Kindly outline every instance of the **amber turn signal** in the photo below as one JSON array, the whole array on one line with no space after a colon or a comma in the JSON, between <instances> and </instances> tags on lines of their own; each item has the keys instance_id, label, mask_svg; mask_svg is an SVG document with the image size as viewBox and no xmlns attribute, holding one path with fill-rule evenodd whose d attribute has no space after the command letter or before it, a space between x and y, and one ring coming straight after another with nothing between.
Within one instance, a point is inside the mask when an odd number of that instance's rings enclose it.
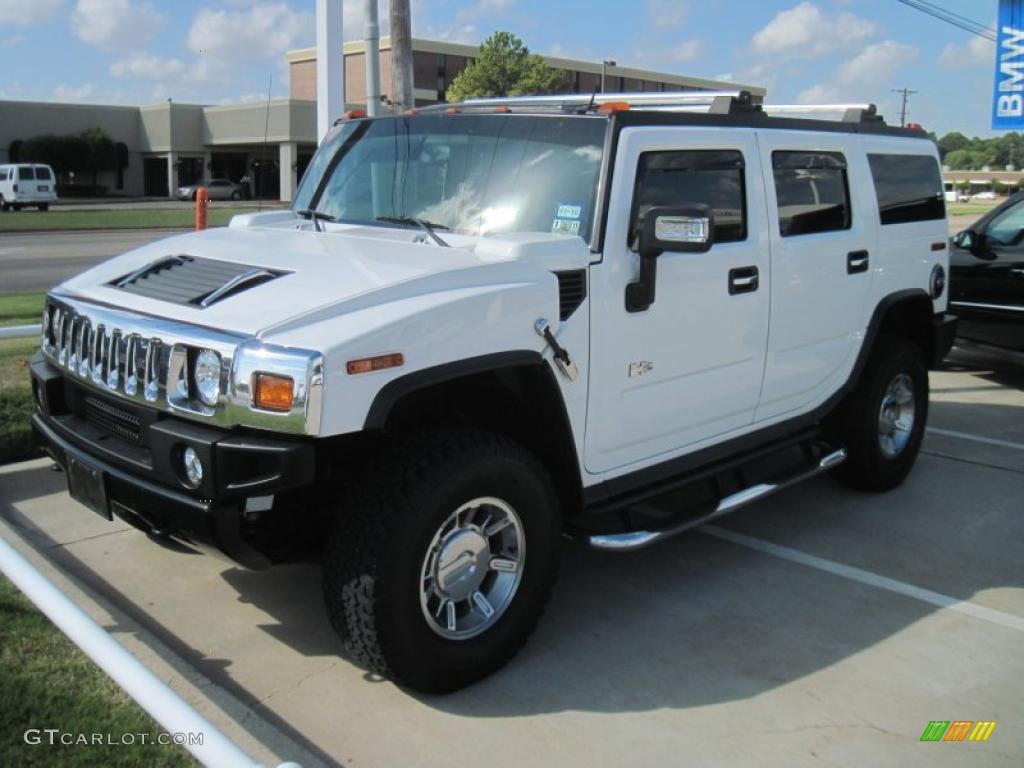
<instances>
[{"instance_id":1,"label":"amber turn signal","mask_svg":"<svg viewBox=\"0 0 1024 768\"><path fill-rule=\"evenodd\" d=\"M404 356L400 353L389 354L373 357L354 360L348 362L346 368L348 374L352 375L387 369L404 365Z\"/></svg>"},{"instance_id":2,"label":"amber turn signal","mask_svg":"<svg viewBox=\"0 0 1024 768\"><path fill-rule=\"evenodd\" d=\"M255 407L266 410L277 411L291 411L293 404L293 380L289 377L265 373L256 373L253 377L253 402Z\"/></svg>"}]
</instances>

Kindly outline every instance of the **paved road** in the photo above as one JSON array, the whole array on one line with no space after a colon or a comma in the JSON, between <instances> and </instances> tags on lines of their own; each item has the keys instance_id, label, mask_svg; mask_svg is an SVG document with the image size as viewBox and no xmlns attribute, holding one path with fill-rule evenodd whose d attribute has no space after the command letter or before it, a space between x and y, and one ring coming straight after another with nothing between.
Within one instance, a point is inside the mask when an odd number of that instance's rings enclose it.
<instances>
[{"instance_id":1,"label":"paved road","mask_svg":"<svg viewBox=\"0 0 1024 768\"><path fill-rule=\"evenodd\" d=\"M48 232L0 234L0 273L3 277L0 287L0 293L45 290L99 262L150 242L175 234L169 231L92 231L71 233Z\"/></svg>"},{"instance_id":2,"label":"paved road","mask_svg":"<svg viewBox=\"0 0 1024 768\"><path fill-rule=\"evenodd\" d=\"M711 526L630 556L568 548L554 598L535 636L516 660L494 677L447 698L414 696L343 661L320 602L318 566L296 563L260 573L245 572L207 556L166 550L122 523L109 523L67 499L64 478L39 461L0 475L0 516L54 563L123 609L211 683L203 690L228 692L250 709L232 719L246 729L251 718L274 724L321 759L353 766L663 766L668 765L801 766L836 765L1019 766L1024 763L1024 655L1024 573L1020 566L1024 532L1024 372L1003 370L985 358L959 356L946 370L934 374L930 427L918 465L905 485L883 496L850 492L823 478L790 490ZM919 738L930 720L997 720L988 743L920 743ZM113 623L114 636L137 640L129 626Z\"/></svg>"}]
</instances>

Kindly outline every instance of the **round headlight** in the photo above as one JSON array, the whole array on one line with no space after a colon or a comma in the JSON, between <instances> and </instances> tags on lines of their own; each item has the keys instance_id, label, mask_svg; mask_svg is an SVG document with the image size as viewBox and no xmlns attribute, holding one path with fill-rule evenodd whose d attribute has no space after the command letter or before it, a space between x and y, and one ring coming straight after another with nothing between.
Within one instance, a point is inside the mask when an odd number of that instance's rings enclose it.
<instances>
[{"instance_id":1,"label":"round headlight","mask_svg":"<svg viewBox=\"0 0 1024 768\"><path fill-rule=\"evenodd\" d=\"M202 463L196 451L190 447L186 447L182 455L184 474L188 485L192 488L197 488L202 483L204 472Z\"/></svg>"},{"instance_id":2,"label":"round headlight","mask_svg":"<svg viewBox=\"0 0 1024 768\"><path fill-rule=\"evenodd\" d=\"M197 356L194 372L195 384L201 401L208 406L216 406L220 392L221 360L219 354L210 350L204 350Z\"/></svg>"}]
</instances>

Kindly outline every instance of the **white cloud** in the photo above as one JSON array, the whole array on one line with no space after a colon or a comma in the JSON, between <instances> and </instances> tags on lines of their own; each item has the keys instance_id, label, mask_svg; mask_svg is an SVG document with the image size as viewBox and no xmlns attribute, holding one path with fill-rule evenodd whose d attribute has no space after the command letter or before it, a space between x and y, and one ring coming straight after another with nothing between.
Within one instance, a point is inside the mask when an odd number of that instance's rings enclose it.
<instances>
[{"instance_id":1,"label":"white cloud","mask_svg":"<svg viewBox=\"0 0 1024 768\"><path fill-rule=\"evenodd\" d=\"M804 1L788 10L780 12L763 28L756 33L751 41L755 53L781 55L798 58L817 57L863 41L877 32L879 28L874 23L846 12L832 18L827 17L816 4Z\"/></svg>"},{"instance_id":2,"label":"white cloud","mask_svg":"<svg viewBox=\"0 0 1024 768\"><path fill-rule=\"evenodd\" d=\"M61 102L82 102L88 100L96 91L96 85L89 83L77 86L59 85L54 89L54 100Z\"/></svg>"},{"instance_id":3,"label":"white cloud","mask_svg":"<svg viewBox=\"0 0 1024 768\"><path fill-rule=\"evenodd\" d=\"M187 45L194 52L200 52L212 70L223 70L238 66L260 62L278 64L287 50L313 44L315 36L315 18L311 12L294 10L285 2L256 2L243 11L204 9L197 14L187 35Z\"/></svg>"},{"instance_id":4,"label":"white cloud","mask_svg":"<svg viewBox=\"0 0 1024 768\"><path fill-rule=\"evenodd\" d=\"M647 11L649 22L654 29L671 29L681 27L685 22L690 11L689 3L684 0L647 0Z\"/></svg>"},{"instance_id":5,"label":"white cloud","mask_svg":"<svg viewBox=\"0 0 1024 768\"><path fill-rule=\"evenodd\" d=\"M7 25L24 27L47 23L53 20L64 8L64 0L0 0L0 26Z\"/></svg>"},{"instance_id":6,"label":"white cloud","mask_svg":"<svg viewBox=\"0 0 1024 768\"><path fill-rule=\"evenodd\" d=\"M837 74L838 83L845 85L869 85L880 88L888 86L887 80L893 76L901 65L915 58L919 52L912 46L892 40L886 40L868 46L859 54L842 65Z\"/></svg>"},{"instance_id":7,"label":"white cloud","mask_svg":"<svg viewBox=\"0 0 1024 768\"><path fill-rule=\"evenodd\" d=\"M703 43L698 39L692 39L683 42L673 47L669 53L669 58L675 62L686 62L697 58L703 51Z\"/></svg>"},{"instance_id":8,"label":"white cloud","mask_svg":"<svg viewBox=\"0 0 1024 768\"><path fill-rule=\"evenodd\" d=\"M798 98L801 103L853 102L858 100L879 101L879 94L888 94L891 88L896 86L895 76L903 65L917 57L919 51L912 46L892 40L886 40L868 46L860 53L843 63L828 82L819 83L801 92Z\"/></svg>"},{"instance_id":9,"label":"white cloud","mask_svg":"<svg viewBox=\"0 0 1024 768\"><path fill-rule=\"evenodd\" d=\"M974 36L966 44L960 45L951 42L947 44L939 58L939 65L949 69L956 69L966 66L986 65L993 66L995 59L995 43L985 38Z\"/></svg>"},{"instance_id":10,"label":"white cloud","mask_svg":"<svg viewBox=\"0 0 1024 768\"><path fill-rule=\"evenodd\" d=\"M153 54L139 53L127 58L117 61L110 66L110 73L116 77L132 77L156 81L179 78L186 74L185 65L181 60L172 58L166 59Z\"/></svg>"},{"instance_id":11,"label":"white cloud","mask_svg":"<svg viewBox=\"0 0 1024 768\"><path fill-rule=\"evenodd\" d=\"M164 25L165 19L149 2L133 2L129 0L78 0L71 15L71 26L74 33L80 40L103 49L112 50L143 50Z\"/></svg>"}]
</instances>

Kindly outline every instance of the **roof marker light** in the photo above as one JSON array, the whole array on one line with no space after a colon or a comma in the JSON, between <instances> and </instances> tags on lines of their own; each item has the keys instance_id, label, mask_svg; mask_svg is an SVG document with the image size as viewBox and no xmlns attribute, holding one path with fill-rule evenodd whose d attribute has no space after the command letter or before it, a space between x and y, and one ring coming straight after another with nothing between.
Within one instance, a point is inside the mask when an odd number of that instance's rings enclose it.
<instances>
[{"instance_id":1,"label":"roof marker light","mask_svg":"<svg viewBox=\"0 0 1024 768\"><path fill-rule=\"evenodd\" d=\"M629 102L621 101L609 101L600 105L597 111L603 114L609 114L621 111L627 111L631 108Z\"/></svg>"}]
</instances>

